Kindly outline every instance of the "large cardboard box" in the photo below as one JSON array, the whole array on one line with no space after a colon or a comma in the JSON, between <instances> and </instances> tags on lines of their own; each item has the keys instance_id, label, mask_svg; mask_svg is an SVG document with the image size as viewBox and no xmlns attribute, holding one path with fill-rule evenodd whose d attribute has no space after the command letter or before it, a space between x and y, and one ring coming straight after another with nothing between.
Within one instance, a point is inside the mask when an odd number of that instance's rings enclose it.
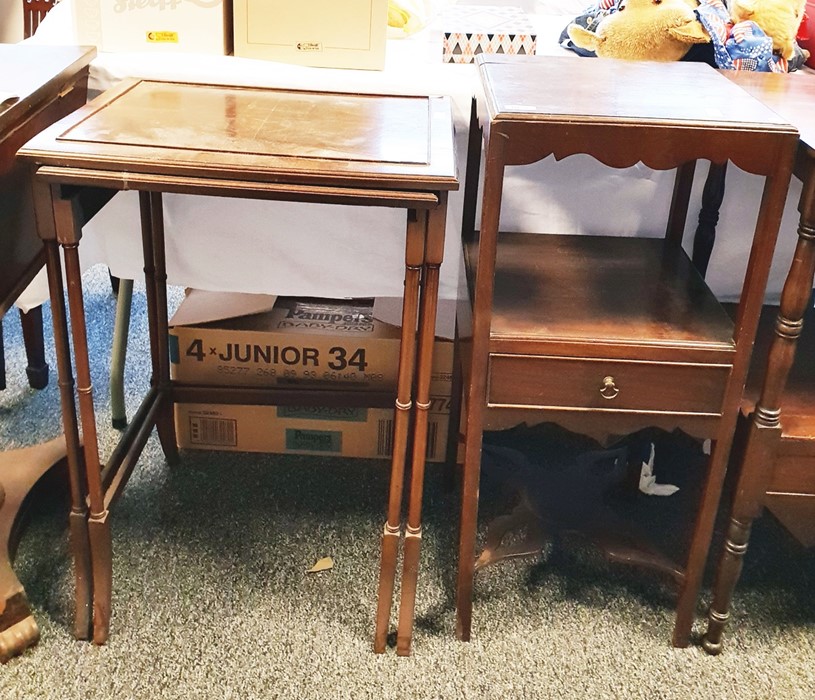
<instances>
[{"instance_id":1,"label":"large cardboard box","mask_svg":"<svg viewBox=\"0 0 815 700\"><path fill-rule=\"evenodd\" d=\"M327 408L311 407L180 404L176 407L176 430L179 447L193 449L325 455L365 458L388 458L392 453L394 409L338 407ZM449 389L446 395L432 397L428 420L427 459L432 462L444 462L446 452L450 404Z\"/></svg>"},{"instance_id":2,"label":"large cardboard box","mask_svg":"<svg viewBox=\"0 0 815 700\"><path fill-rule=\"evenodd\" d=\"M399 300L346 300L302 299L251 294L190 291L170 321L171 378L176 382L228 386L338 387L353 392L370 390L395 391L401 328L382 319L398 317ZM182 448L383 458L391 455L394 409L384 408L260 406L207 404L178 404L175 413L178 444ZM445 457L451 394L455 300L441 300L432 374L427 453L430 461L442 462Z\"/></svg>"},{"instance_id":3,"label":"large cardboard box","mask_svg":"<svg viewBox=\"0 0 815 700\"><path fill-rule=\"evenodd\" d=\"M73 10L78 43L94 45L105 52L148 51L190 52L223 55L232 53L232 0L73 0Z\"/></svg>"},{"instance_id":4,"label":"large cardboard box","mask_svg":"<svg viewBox=\"0 0 815 700\"><path fill-rule=\"evenodd\" d=\"M388 314L398 317L391 309L393 300L346 300L302 299L253 294L210 292L191 289L170 321L171 379L184 383L237 386L319 387L390 391L396 387L401 328L381 319ZM456 301L440 300L430 393L439 394L448 393L453 361L453 329Z\"/></svg>"},{"instance_id":5,"label":"large cardboard box","mask_svg":"<svg viewBox=\"0 0 815 700\"><path fill-rule=\"evenodd\" d=\"M302 0L295 2L288 0L234 0L234 51L236 56L265 59L318 67L351 68L380 70L384 67L386 41L388 0Z\"/></svg>"},{"instance_id":6,"label":"large cardboard box","mask_svg":"<svg viewBox=\"0 0 815 700\"><path fill-rule=\"evenodd\" d=\"M518 55L531 55L536 53L537 37L528 16L520 7L477 5L456 5L446 9L442 14L440 21L443 35L442 56L445 63L472 63L478 53Z\"/></svg>"}]
</instances>

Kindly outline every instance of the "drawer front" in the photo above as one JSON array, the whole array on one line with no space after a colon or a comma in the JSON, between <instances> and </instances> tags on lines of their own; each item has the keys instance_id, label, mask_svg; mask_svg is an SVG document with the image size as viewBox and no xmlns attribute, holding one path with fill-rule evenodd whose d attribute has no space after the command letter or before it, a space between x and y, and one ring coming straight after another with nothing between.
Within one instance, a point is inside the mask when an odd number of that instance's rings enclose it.
<instances>
[{"instance_id":1,"label":"drawer front","mask_svg":"<svg viewBox=\"0 0 815 700\"><path fill-rule=\"evenodd\" d=\"M493 354L490 359L487 397L489 405L548 408L581 408L657 412L721 414L723 397L731 366L721 365L576 358Z\"/></svg>"}]
</instances>

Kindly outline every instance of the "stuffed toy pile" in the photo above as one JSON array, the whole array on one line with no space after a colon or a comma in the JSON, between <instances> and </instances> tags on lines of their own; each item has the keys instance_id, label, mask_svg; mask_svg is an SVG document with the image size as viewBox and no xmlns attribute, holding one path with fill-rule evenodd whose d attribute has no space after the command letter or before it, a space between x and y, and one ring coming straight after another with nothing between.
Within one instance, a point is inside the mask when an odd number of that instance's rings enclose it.
<instances>
[{"instance_id":1,"label":"stuffed toy pile","mask_svg":"<svg viewBox=\"0 0 815 700\"><path fill-rule=\"evenodd\" d=\"M683 59L692 44L709 42L710 38L695 14L696 0L662 0L658 3L653 0L626 0L619 5L610 0L599 4L602 15L593 17L586 28L576 23L568 26L568 36L578 46L593 52L598 56L643 60L672 61Z\"/></svg>"},{"instance_id":2,"label":"stuffed toy pile","mask_svg":"<svg viewBox=\"0 0 815 700\"><path fill-rule=\"evenodd\" d=\"M810 55L799 47L794 39L803 20L805 0L730 0L730 9L720 0L599 0L568 25L561 36L561 45L583 55L638 60L672 61L677 60L703 60L718 68L786 73L799 68Z\"/></svg>"}]
</instances>

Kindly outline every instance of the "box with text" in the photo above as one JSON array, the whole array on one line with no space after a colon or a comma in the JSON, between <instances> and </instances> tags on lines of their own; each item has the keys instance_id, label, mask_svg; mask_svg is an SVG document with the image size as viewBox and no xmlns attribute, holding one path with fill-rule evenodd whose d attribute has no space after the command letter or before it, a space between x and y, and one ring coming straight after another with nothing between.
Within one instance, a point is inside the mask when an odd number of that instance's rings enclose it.
<instances>
[{"instance_id":1,"label":"box with text","mask_svg":"<svg viewBox=\"0 0 815 700\"><path fill-rule=\"evenodd\" d=\"M377 318L373 300L344 300L306 299L249 294L207 292L191 290L170 322L171 379L181 383L223 386L338 387L389 391L395 389L401 340L401 328ZM451 338L436 338L430 393L448 393L453 361L453 343ZM440 307L454 307L455 300L440 300Z\"/></svg>"},{"instance_id":2,"label":"box with text","mask_svg":"<svg viewBox=\"0 0 815 700\"><path fill-rule=\"evenodd\" d=\"M394 409L341 407L322 408L315 407L177 404L175 408L176 430L179 447L193 449L325 455L365 458L386 458L391 457ZM446 453L450 404L449 389L445 395L432 397L428 415L427 459L432 462L444 462Z\"/></svg>"},{"instance_id":3,"label":"box with text","mask_svg":"<svg viewBox=\"0 0 815 700\"><path fill-rule=\"evenodd\" d=\"M150 51L186 52L223 55L232 53L232 0L73 0L73 10L78 43L97 46L99 50L107 52Z\"/></svg>"},{"instance_id":4,"label":"box with text","mask_svg":"<svg viewBox=\"0 0 815 700\"><path fill-rule=\"evenodd\" d=\"M234 0L234 47L236 56L265 59L318 67L370 69L379 70L384 67L388 9L388 0L302 0L298 3L287 0Z\"/></svg>"}]
</instances>

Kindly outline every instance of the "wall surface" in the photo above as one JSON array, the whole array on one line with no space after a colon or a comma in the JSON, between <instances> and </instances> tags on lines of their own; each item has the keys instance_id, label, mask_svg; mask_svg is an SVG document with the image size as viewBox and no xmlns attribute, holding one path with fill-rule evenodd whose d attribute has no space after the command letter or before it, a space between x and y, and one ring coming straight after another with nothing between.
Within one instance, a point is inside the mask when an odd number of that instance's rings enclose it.
<instances>
[{"instance_id":1,"label":"wall surface","mask_svg":"<svg viewBox=\"0 0 815 700\"><path fill-rule=\"evenodd\" d=\"M0 0L0 43L15 43L21 40L23 31L22 8L22 0Z\"/></svg>"}]
</instances>

